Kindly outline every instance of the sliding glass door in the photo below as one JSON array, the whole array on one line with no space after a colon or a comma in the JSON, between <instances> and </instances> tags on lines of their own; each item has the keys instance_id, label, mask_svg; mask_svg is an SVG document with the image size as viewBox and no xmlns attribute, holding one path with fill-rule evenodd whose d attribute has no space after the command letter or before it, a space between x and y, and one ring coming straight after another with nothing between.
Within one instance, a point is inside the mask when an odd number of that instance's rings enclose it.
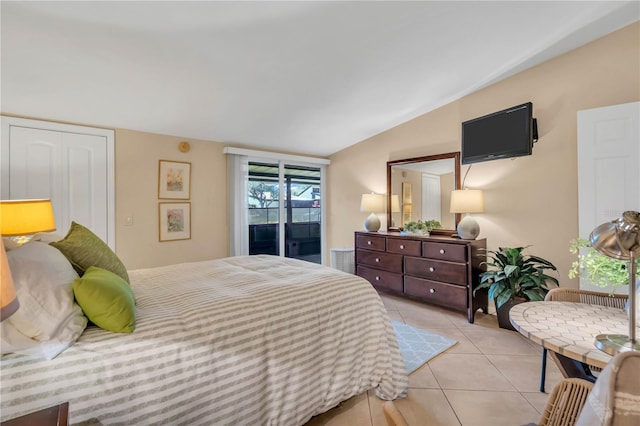
<instances>
[{"instance_id":1,"label":"sliding glass door","mask_svg":"<svg viewBox=\"0 0 640 426\"><path fill-rule=\"evenodd\" d=\"M249 236L249 254L263 254L282 255L317 263L322 263L322 178L323 167L281 162L250 161L248 167L247 199Z\"/></svg>"}]
</instances>

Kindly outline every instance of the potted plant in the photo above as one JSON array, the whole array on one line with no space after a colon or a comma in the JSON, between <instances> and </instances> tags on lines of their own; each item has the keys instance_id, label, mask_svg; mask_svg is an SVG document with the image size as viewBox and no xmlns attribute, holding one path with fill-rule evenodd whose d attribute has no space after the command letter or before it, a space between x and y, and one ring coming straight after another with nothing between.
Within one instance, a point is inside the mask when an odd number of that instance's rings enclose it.
<instances>
[{"instance_id":1,"label":"potted plant","mask_svg":"<svg viewBox=\"0 0 640 426\"><path fill-rule=\"evenodd\" d=\"M431 220L425 221L417 220L419 221L412 221L405 224L403 230L408 233L418 234L425 235L429 235L430 231L434 229L438 229L442 227L439 221L435 220Z\"/></svg>"},{"instance_id":2,"label":"potted plant","mask_svg":"<svg viewBox=\"0 0 640 426\"><path fill-rule=\"evenodd\" d=\"M611 293L615 292L618 287L622 285L628 285L629 281L629 273L626 261L619 260L605 256L590 246L588 240L579 238L571 242L570 252L578 255L578 259L573 262L569 274L570 279L580 276L588 278L591 283L599 287L611 287ZM640 259L637 261L640 266Z\"/></svg>"},{"instance_id":3,"label":"potted plant","mask_svg":"<svg viewBox=\"0 0 640 426\"><path fill-rule=\"evenodd\" d=\"M629 275L628 262L608 257L600 253L589 245L589 240L578 238L571 242L570 252L578 255L577 260L573 262L569 274L570 279L580 276L587 278L593 285L605 288L610 287L610 294L614 293L619 286L629 284ZM636 323L640 327L640 307L636 302L636 309L638 313L636 316ZM640 290L640 277L636 282L636 289ZM640 269L640 259L636 259L636 264ZM627 302L626 310L628 311L629 307L629 302Z\"/></svg>"},{"instance_id":4,"label":"potted plant","mask_svg":"<svg viewBox=\"0 0 640 426\"><path fill-rule=\"evenodd\" d=\"M474 291L474 295L477 290L488 288L488 297L495 301L499 325L502 328L514 330L509 320L509 311L513 305L527 301L540 301L544 299L552 283L558 286L558 279L549 275L544 271L551 270L556 271L556 267L550 262L540 257L523 254L525 247L507 248L500 247L497 251L486 250L488 260L481 263L491 268L480 274L480 284Z\"/></svg>"}]
</instances>

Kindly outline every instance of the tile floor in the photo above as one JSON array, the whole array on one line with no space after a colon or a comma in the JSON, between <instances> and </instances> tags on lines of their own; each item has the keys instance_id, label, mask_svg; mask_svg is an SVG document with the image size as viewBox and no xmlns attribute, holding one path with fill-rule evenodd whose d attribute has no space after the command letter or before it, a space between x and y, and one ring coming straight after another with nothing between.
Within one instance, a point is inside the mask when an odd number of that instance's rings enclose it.
<instances>
[{"instance_id":1,"label":"tile floor","mask_svg":"<svg viewBox=\"0 0 640 426\"><path fill-rule=\"evenodd\" d=\"M538 392L541 363L541 348L515 332L498 328L496 315L487 315L477 312L474 324L469 324L464 314L396 297L380 294L392 320L396 320L455 339L458 343L448 350L432 359L409 376L409 389L407 398L396 400L395 404L411 426L451 425L474 426L524 425L530 423L538 423L553 386L563 377L551 359L547 363L546 393ZM372 390L343 402L340 406L310 420L305 426L329 425L334 426L386 426L380 401Z\"/></svg>"}]
</instances>

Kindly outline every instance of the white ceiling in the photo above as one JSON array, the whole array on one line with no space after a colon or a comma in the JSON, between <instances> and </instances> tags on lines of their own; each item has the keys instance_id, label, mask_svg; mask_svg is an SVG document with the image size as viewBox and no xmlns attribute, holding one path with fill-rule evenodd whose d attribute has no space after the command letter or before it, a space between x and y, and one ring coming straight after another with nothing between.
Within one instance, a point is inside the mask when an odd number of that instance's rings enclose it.
<instances>
[{"instance_id":1,"label":"white ceiling","mask_svg":"<svg viewBox=\"0 0 640 426\"><path fill-rule=\"evenodd\" d=\"M1 112L86 124L123 128L315 155L329 155L490 84L599 37L640 19L639 1L398 2L203 2L4 2L0 3L1 23Z\"/></svg>"}]
</instances>

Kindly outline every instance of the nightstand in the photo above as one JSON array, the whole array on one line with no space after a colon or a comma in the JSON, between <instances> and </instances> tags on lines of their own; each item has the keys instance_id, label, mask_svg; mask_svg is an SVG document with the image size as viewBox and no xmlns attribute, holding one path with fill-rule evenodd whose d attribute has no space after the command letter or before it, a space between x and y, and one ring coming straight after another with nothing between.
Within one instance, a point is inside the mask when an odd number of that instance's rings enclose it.
<instances>
[{"instance_id":1,"label":"nightstand","mask_svg":"<svg viewBox=\"0 0 640 426\"><path fill-rule=\"evenodd\" d=\"M1 423L1 426L68 426L68 409L69 403L65 402L58 405L12 419Z\"/></svg>"}]
</instances>

